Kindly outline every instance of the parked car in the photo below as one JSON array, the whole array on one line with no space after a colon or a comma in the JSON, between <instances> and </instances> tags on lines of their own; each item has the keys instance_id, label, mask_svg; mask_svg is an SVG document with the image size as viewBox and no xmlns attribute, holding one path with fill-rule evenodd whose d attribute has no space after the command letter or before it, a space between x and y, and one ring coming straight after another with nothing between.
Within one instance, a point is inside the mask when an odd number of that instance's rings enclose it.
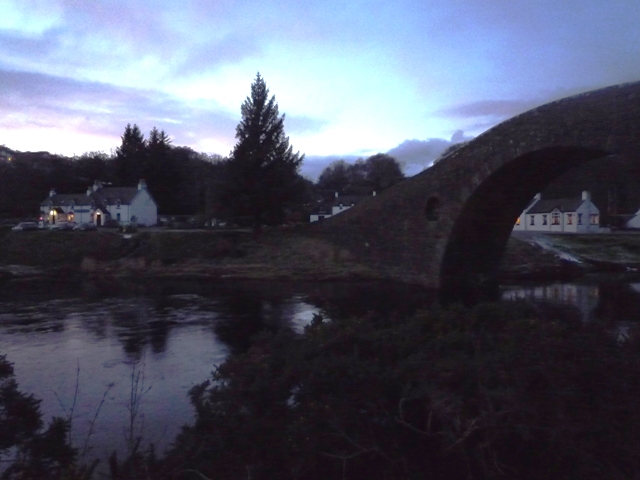
<instances>
[{"instance_id":1,"label":"parked car","mask_svg":"<svg viewBox=\"0 0 640 480\"><path fill-rule=\"evenodd\" d=\"M13 231L20 231L37 230L41 227L35 222L22 222L12 228Z\"/></svg>"},{"instance_id":2,"label":"parked car","mask_svg":"<svg viewBox=\"0 0 640 480\"><path fill-rule=\"evenodd\" d=\"M84 231L96 230L97 228L96 224L89 222L84 222L77 225L73 228L73 230Z\"/></svg>"},{"instance_id":3,"label":"parked car","mask_svg":"<svg viewBox=\"0 0 640 480\"><path fill-rule=\"evenodd\" d=\"M60 222L56 224L50 226L49 228L53 230L72 230L77 226L75 222L69 221L67 222Z\"/></svg>"}]
</instances>

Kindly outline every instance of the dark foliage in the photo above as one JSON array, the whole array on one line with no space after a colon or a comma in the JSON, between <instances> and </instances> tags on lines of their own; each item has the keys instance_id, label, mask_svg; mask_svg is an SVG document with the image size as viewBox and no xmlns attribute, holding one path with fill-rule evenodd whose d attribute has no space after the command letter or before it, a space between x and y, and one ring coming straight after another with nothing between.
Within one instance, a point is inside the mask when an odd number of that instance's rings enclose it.
<instances>
[{"instance_id":1,"label":"dark foliage","mask_svg":"<svg viewBox=\"0 0 640 480\"><path fill-rule=\"evenodd\" d=\"M13 377L13 365L6 360L6 356L0 355L0 459L2 463L0 469L0 476L3 480L60 479L76 479L89 478L95 465L91 468L78 468L75 464L77 452L69 443L69 422L61 418L53 418L45 430L39 408L40 401L19 391L18 385Z\"/></svg>"},{"instance_id":2,"label":"dark foliage","mask_svg":"<svg viewBox=\"0 0 640 480\"><path fill-rule=\"evenodd\" d=\"M198 415L194 425L185 428L157 474L159 478L346 479L487 479L491 478L546 479L636 478L640 473L640 413L636 407L640 388L640 337L636 330L624 342L607 326L563 320L541 320L525 308L485 304L472 310L456 309L419 314L407 322L381 321L374 318L325 322L318 316L303 336L282 332L260 336L247 353L232 357L216 370L211 381L194 388L190 393Z\"/></svg>"},{"instance_id":3,"label":"dark foliage","mask_svg":"<svg viewBox=\"0 0 640 480\"><path fill-rule=\"evenodd\" d=\"M122 136L122 141L121 146L117 148L116 155L114 162L115 175L120 186L128 186L136 184L140 178L144 178L146 160L147 154L144 136L137 125L127 124L125 131Z\"/></svg>"},{"instance_id":4,"label":"dark foliage","mask_svg":"<svg viewBox=\"0 0 640 480\"><path fill-rule=\"evenodd\" d=\"M257 74L255 81L251 84L251 94L243 103L241 109L242 119L236 128L237 142L226 165L226 175L222 199L234 217L250 217L254 225L282 223L287 205L296 200L302 193L304 186L298 172L304 156L294 152L284 131L284 115L280 116L274 95L269 98L269 91L261 75Z\"/></svg>"},{"instance_id":5,"label":"dark foliage","mask_svg":"<svg viewBox=\"0 0 640 480\"><path fill-rule=\"evenodd\" d=\"M330 193L337 192L341 195L354 194L364 194L369 195L373 191L379 192L399 182L405 178L401 166L396 159L386 154L379 153L364 160L360 159L353 164L349 164L343 160L334 161L322 171L317 183L318 188Z\"/></svg>"}]
</instances>

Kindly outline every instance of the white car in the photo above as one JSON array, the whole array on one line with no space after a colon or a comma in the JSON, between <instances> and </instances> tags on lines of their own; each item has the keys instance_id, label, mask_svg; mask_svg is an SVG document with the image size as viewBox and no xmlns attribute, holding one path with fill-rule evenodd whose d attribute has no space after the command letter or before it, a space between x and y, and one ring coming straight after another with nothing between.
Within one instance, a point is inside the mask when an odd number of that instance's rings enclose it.
<instances>
[{"instance_id":1,"label":"white car","mask_svg":"<svg viewBox=\"0 0 640 480\"><path fill-rule=\"evenodd\" d=\"M67 222L60 222L49 227L52 230L72 230L75 228L76 224L77 223L69 221Z\"/></svg>"},{"instance_id":2,"label":"white car","mask_svg":"<svg viewBox=\"0 0 640 480\"><path fill-rule=\"evenodd\" d=\"M89 222L85 222L77 225L73 228L73 230L86 231L92 230L96 230L97 228L96 224Z\"/></svg>"},{"instance_id":3,"label":"white car","mask_svg":"<svg viewBox=\"0 0 640 480\"><path fill-rule=\"evenodd\" d=\"M20 231L37 230L41 227L35 222L22 222L12 228L12 231Z\"/></svg>"}]
</instances>

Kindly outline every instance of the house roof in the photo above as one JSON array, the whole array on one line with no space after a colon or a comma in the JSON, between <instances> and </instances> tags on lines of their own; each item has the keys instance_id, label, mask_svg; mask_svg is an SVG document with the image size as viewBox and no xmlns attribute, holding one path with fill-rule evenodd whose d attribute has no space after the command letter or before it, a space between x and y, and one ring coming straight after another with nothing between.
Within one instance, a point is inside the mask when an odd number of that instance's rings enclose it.
<instances>
[{"instance_id":1,"label":"house roof","mask_svg":"<svg viewBox=\"0 0 640 480\"><path fill-rule=\"evenodd\" d=\"M96 203L103 203L106 205L115 205L119 199L122 204L130 204L138 193L138 189L135 187L104 187L91 194L96 201Z\"/></svg>"},{"instance_id":2,"label":"house roof","mask_svg":"<svg viewBox=\"0 0 640 480\"><path fill-rule=\"evenodd\" d=\"M86 205L91 205L92 199L85 194L55 194L55 195L48 197L42 202L41 201L41 206L47 206L51 204L53 206L68 206L73 204L77 206Z\"/></svg>"},{"instance_id":3,"label":"house roof","mask_svg":"<svg viewBox=\"0 0 640 480\"><path fill-rule=\"evenodd\" d=\"M526 212L530 214L541 213L550 213L556 208L561 212L574 212L586 201L579 197L574 198L546 199L537 200Z\"/></svg>"},{"instance_id":4,"label":"house roof","mask_svg":"<svg viewBox=\"0 0 640 480\"><path fill-rule=\"evenodd\" d=\"M56 194L45 199L41 204L43 206L53 205L54 206L67 206L72 204L79 205L91 205L93 201L97 204L115 205L119 199L122 204L130 204L139 191L134 187L107 187L100 189L88 196L85 194Z\"/></svg>"}]
</instances>

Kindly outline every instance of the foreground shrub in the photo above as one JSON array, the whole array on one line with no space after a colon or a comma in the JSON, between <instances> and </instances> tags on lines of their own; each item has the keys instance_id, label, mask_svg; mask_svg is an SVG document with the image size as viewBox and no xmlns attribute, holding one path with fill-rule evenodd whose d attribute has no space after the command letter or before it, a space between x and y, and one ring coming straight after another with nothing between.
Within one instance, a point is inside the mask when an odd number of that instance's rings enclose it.
<instances>
[{"instance_id":1,"label":"foreground shrub","mask_svg":"<svg viewBox=\"0 0 640 480\"><path fill-rule=\"evenodd\" d=\"M460 308L422 313L405 322L395 323L366 318L325 322L317 318L302 337L289 332L261 336L247 353L231 357L215 371L211 380L192 389L191 398L198 414L194 426L186 427L162 465L162 478L343 479L440 479L637 478L640 472L640 413L636 403L640 395L640 342L636 330L622 343L610 327L569 320L540 319L525 308L508 305L482 305L470 310Z\"/></svg>"},{"instance_id":2,"label":"foreground shrub","mask_svg":"<svg viewBox=\"0 0 640 480\"><path fill-rule=\"evenodd\" d=\"M59 479L80 480L90 478L96 466L95 462L91 467L76 467L77 451L69 442L69 421L61 418L53 418L48 426L44 427L39 407L40 401L20 391L14 377L12 364L6 360L6 356L0 354L0 477L4 480Z\"/></svg>"}]
</instances>

